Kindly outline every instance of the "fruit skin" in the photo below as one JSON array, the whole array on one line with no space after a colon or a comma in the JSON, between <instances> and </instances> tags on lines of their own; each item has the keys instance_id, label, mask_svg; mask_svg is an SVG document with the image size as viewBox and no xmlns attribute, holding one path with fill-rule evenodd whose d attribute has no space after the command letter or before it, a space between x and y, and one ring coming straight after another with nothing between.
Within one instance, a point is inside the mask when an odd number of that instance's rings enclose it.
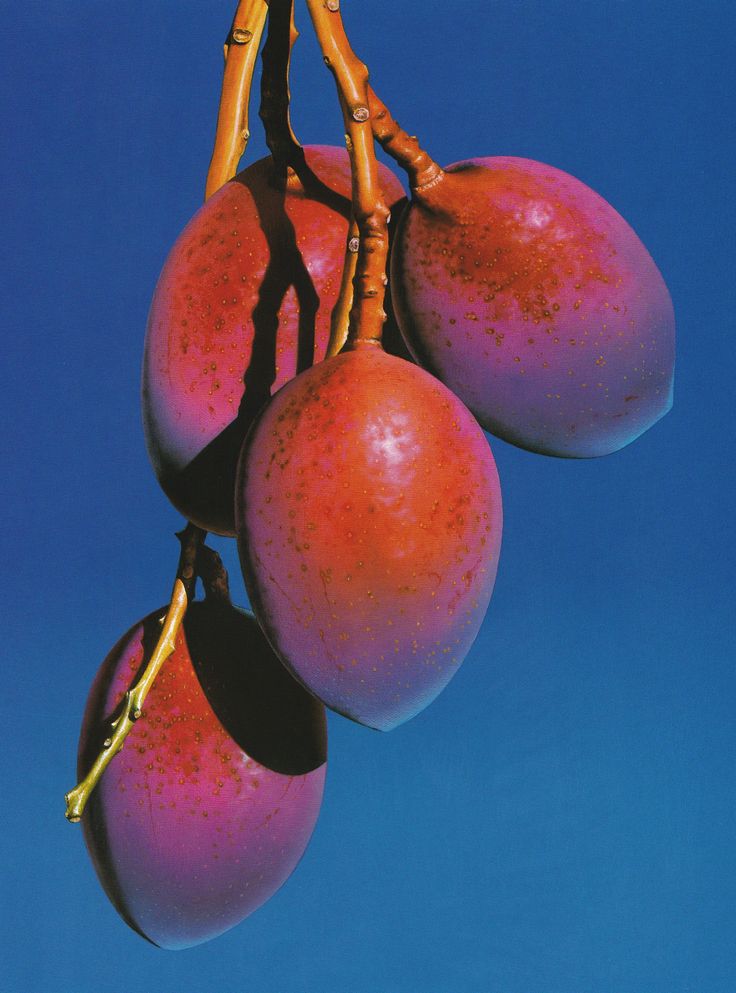
<instances>
[{"instance_id":1,"label":"fruit skin","mask_svg":"<svg viewBox=\"0 0 736 993\"><path fill-rule=\"evenodd\" d=\"M174 649L147 697L143 713L92 793L82 820L86 842L100 881L117 910L130 926L159 947L178 949L205 941L232 927L268 899L290 875L304 851L318 816L325 776L326 730L324 709L293 680L274 657L253 616L227 605L207 601L191 603ZM86 773L110 730L110 718L139 669L158 638L163 608L130 629L116 644L103 663L91 690L81 731L78 766L80 778Z\"/></svg>"},{"instance_id":2,"label":"fruit skin","mask_svg":"<svg viewBox=\"0 0 736 993\"><path fill-rule=\"evenodd\" d=\"M415 715L431 701L449 681L472 644L488 606L496 574L502 527L501 495L495 463L483 433L462 403L428 372L366 344L315 366L285 386L264 410L246 440L239 466L237 509L239 551L248 593L261 625L286 666L329 708L373 728L388 730Z\"/></svg>"},{"instance_id":3,"label":"fruit skin","mask_svg":"<svg viewBox=\"0 0 736 993\"><path fill-rule=\"evenodd\" d=\"M505 440L538 453L567 457L601 456L620 449L640 435L671 408L674 359L674 317L670 297L658 269L634 231L607 202L575 178L553 167L517 157L472 159L449 166L441 183L416 197L402 215L392 258L393 303L398 323L414 357L464 400L484 428Z\"/></svg>"},{"instance_id":4,"label":"fruit skin","mask_svg":"<svg viewBox=\"0 0 736 993\"><path fill-rule=\"evenodd\" d=\"M296 374L324 357L329 337L330 319L340 286L350 210L351 181L349 159L345 148L305 147L306 162L316 177L306 192L293 174L285 187L277 179L270 156L255 163L215 193L193 217L172 248L159 278L149 315L143 363L142 402L147 448L159 482L172 503L185 517L211 532L234 534L233 495L237 457L249 425L270 394ZM380 174L389 204L405 198L400 182L383 166Z\"/></svg>"}]
</instances>

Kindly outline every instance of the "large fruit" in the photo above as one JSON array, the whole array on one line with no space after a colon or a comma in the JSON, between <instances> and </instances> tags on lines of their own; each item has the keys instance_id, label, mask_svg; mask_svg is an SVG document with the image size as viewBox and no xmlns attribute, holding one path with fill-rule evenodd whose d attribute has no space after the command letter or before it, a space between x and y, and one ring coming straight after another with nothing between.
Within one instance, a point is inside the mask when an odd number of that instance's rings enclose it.
<instances>
[{"instance_id":1,"label":"large fruit","mask_svg":"<svg viewBox=\"0 0 736 993\"><path fill-rule=\"evenodd\" d=\"M324 709L293 680L276 659L252 616L218 601L191 604L171 655L146 699L143 713L91 796L83 817L85 838L100 881L119 913L131 927L160 947L181 948L207 940L232 927L268 899L289 876L304 851L318 816L325 774L326 727ZM158 637L163 611L149 615L124 635L106 658L92 687L83 722L78 763L80 778L86 773L110 730L110 719Z\"/></svg>"},{"instance_id":2,"label":"large fruit","mask_svg":"<svg viewBox=\"0 0 736 993\"><path fill-rule=\"evenodd\" d=\"M314 146L305 149L307 167L300 179L292 173L284 187L269 157L255 163L215 193L191 220L173 247L161 274L150 309L143 365L143 415L149 454L163 490L182 514L205 529L223 534L234 534L233 495L236 463L244 435L257 412L274 390L324 356L329 338L330 318L340 286L350 210L351 175L347 152L340 148ZM404 196L399 182L387 168L380 169L387 202L393 203Z\"/></svg>"},{"instance_id":3,"label":"large fruit","mask_svg":"<svg viewBox=\"0 0 736 993\"><path fill-rule=\"evenodd\" d=\"M494 584L501 536L501 497L495 464L484 435L466 408L446 387L420 368L383 352L378 346L364 344L313 367L283 388L263 412L246 440L240 463L237 497L239 548L248 591L258 617L274 647L291 671L328 706L358 722L386 730L404 721L426 706L448 682L469 650L484 616Z\"/></svg>"},{"instance_id":4,"label":"large fruit","mask_svg":"<svg viewBox=\"0 0 736 993\"><path fill-rule=\"evenodd\" d=\"M431 187L419 189L402 217L392 263L393 300L399 325L415 358L462 398L487 430L510 442L543 454L573 457L603 456L630 443L671 408L674 356L674 317L669 295L657 267L633 230L607 202L572 176L549 166L515 157L477 158L450 166Z\"/></svg>"}]
</instances>

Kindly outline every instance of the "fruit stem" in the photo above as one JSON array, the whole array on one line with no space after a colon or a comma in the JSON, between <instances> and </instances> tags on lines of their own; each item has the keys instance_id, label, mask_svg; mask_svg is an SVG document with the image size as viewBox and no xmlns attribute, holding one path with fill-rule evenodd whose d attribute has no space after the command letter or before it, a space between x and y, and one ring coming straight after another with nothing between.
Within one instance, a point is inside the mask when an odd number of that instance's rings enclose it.
<instances>
[{"instance_id":1,"label":"fruit stem","mask_svg":"<svg viewBox=\"0 0 736 993\"><path fill-rule=\"evenodd\" d=\"M353 285L357 267L358 253L360 241L358 224L353 213L351 213L347 237L341 284L337 300L331 315L330 336L325 357L329 358L338 354L346 343L348 336L350 316L353 300Z\"/></svg>"},{"instance_id":2,"label":"fruit stem","mask_svg":"<svg viewBox=\"0 0 736 993\"><path fill-rule=\"evenodd\" d=\"M182 545L177 573L168 610L161 622L162 628L156 645L140 679L125 694L120 706L118 716L111 722L112 734L105 739L102 749L84 779L65 796L67 819L74 824L80 821L89 797L112 759L122 749L125 739L135 723L142 715L144 702L163 664L175 649L176 637L194 590L196 580L195 563L206 534L201 528L189 523L185 529L177 535Z\"/></svg>"},{"instance_id":3,"label":"fruit stem","mask_svg":"<svg viewBox=\"0 0 736 993\"><path fill-rule=\"evenodd\" d=\"M369 86L368 97L373 135L386 152L390 156L407 172L413 194L436 186L445 176L444 170L419 146L417 136L411 136L401 128L385 105Z\"/></svg>"},{"instance_id":4,"label":"fruit stem","mask_svg":"<svg viewBox=\"0 0 736 993\"><path fill-rule=\"evenodd\" d=\"M419 145L416 137L408 135L398 124L369 84L367 90L371 126L374 138L395 161L407 172L412 191L420 200L426 192L442 180L446 175L440 166ZM325 357L332 357L340 352L348 337L349 316L352 303L352 286L357 263L357 246L359 242L358 226L353 216L349 228L342 282L337 302L332 312L330 338Z\"/></svg>"},{"instance_id":5,"label":"fruit stem","mask_svg":"<svg viewBox=\"0 0 736 993\"><path fill-rule=\"evenodd\" d=\"M289 73L292 49L299 35L294 22L294 0L270 0L269 6L267 38L261 54L263 70L261 81L261 98L259 114L264 126L266 142L278 170L285 174L289 166L296 170L303 164L304 154L290 124L290 102Z\"/></svg>"},{"instance_id":6,"label":"fruit stem","mask_svg":"<svg viewBox=\"0 0 736 993\"><path fill-rule=\"evenodd\" d=\"M351 161L353 181L352 203L359 234L356 271L353 281L353 301L350 314L347 348L365 345L379 345L386 316L383 308L386 280L386 262L388 250L388 210L379 184L368 101L368 69L351 50L339 11L339 0L306 0L325 62L334 75L344 119L347 146Z\"/></svg>"},{"instance_id":7,"label":"fruit stem","mask_svg":"<svg viewBox=\"0 0 736 993\"><path fill-rule=\"evenodd\" d=\"M230 604L229 578L220 556L215 550L205 545L201 545L198 550L196 562L196 571L204 586L206 598Z\"/></svg>"},{"instance_id":8,"label":"fruit stem","mask_svg":"<svg viewBox=\"0 0 736 993\"><path fill-rule=\"evenodd\" d=\"M245 150L250 134L248 127L248 109L252 79L259 45L268 9L267 0L240 0L224 48L225 64L213 152L207 175L205 195L205 201L236 174L239 162Z\"/></svg>"}]
</instances>

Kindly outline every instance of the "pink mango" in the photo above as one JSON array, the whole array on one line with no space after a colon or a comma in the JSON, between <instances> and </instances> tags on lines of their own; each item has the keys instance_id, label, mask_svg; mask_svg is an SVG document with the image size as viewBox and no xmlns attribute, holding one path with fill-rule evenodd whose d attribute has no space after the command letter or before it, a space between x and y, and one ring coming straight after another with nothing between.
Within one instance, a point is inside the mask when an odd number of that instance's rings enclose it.
<instances>
[{"instance_id":1,"label":"pink mango","mask_svg":"<svg viewBox=\"0 0 736 993\"><path fill-rule=\"evenodd\" d=\"M86 842L100 881L118 912L131 927L160 947L177 949L203 942L232 927L266 901L290 875L305 850L320 809L326 766L326 727L324 709L297 684L276 659L252 616L227 604L207 601L191 603L174 649L145 700L144 711L92 793L82 819ZM82 779L110 732L110 721L158 638L163 608L132 627L116 644L103 663L90 692L81 733L78 766Z\"/></svg>"},{"instance_id":2,"label":"pink mango","mask_svg":"<svg viewBox=\"0 0 736 993\"><path fill-rule=\"evenodd\" d=\"M517 157L471 159L448 167L435 184L416 191L402 217L392 258L393 303L400 328L416 360L437 376L468 405L484 428L506 441L542 454L571 457L601 456L617 450L637 438L671 408L674 359L674 318L670 296L656 265L633 230L609 204L577 179L553 167Z\"/></svg>"},{"instance_id":3,"label":"pink mango","mask_svg":"<svg viewBox=\"0 0 736 993\"><path fill-rule=\"evenodd\" d=\"M327 706L360 723L386 731L411 718L430 703L456 673L477 635L493 591L501 542L502 504L497 469L486 439L472 415L443 384L423 370L372 345L363 345L320 363L285 386L264 410L246 440L239 467L237 513L240 555L248 592L261 625L285 664Z\"/></svg>"}]
</instances>

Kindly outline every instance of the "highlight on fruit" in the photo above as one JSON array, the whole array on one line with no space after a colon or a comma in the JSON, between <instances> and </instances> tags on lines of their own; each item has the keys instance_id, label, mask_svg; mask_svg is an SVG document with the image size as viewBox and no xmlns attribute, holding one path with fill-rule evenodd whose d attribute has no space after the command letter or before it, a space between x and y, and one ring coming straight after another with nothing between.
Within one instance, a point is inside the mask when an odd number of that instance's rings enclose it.
<instances>
[{"instance_id":1,"label":"highlight on fruit","mask_svg":"<svg viewBox=\"0 0 736 993\"><path fill-rule=\"evenodd\" d=\"M186 519L170 603L133 624L108 653L90 690L79 742L76 786L66 795L66 818L81 823L94 868L115 909L129 926L160 948L185 948L222 934L262 905L292 874L317 823L326 774L326 708L368 727L387 732L423 711L457 673L486 617L499 565L503 511L498 471L484 431L539 454L569 458L604 456L632 442L667 412L672 402L675 321L665 282L636 234L608 203L574 177L543 163L499 154L441 166L395 120L373 88L345 33L338 0L305 0L322 56L336 84L347 148L300 144L291 126L289 66L297 33L292 0L240 0L228 35L214 146L202 206L172 247L153 295L143 353L142 403L146 442L153 469L167 498ZM206 542L208 532L235 537L253 614L233 607L223 563ZM263 34L260 114L270 155L237 172L248 141L251 82ZM408 203L397 177L375 158L378 143L406 174L411 193Z\"/></svg>"}]
</instances>

